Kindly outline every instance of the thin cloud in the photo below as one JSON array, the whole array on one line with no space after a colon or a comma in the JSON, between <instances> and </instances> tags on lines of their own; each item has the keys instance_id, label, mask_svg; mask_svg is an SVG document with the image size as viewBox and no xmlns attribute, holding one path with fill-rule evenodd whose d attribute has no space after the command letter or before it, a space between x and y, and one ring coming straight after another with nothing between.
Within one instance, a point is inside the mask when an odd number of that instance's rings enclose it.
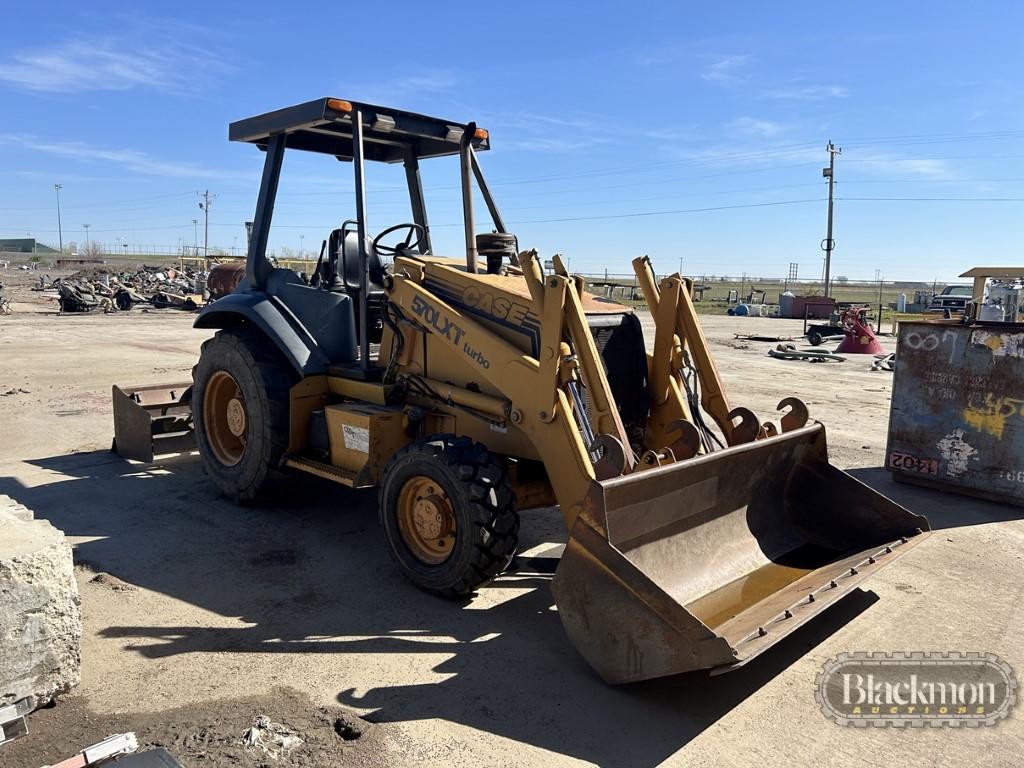
<instances>
[{"instance_id":1,"label":"thin cloud","mask_svg":"<svg viewBox=\"0 0 1024 768\"><path fill-rule=\"evenodd\" d=\"M611 131L607 123L594 118L572 116L568 117L547 115L536 113L516 113L497 118L507 127L526 127L534 130L561 129L588 131Z\"/></svg>"},{"instance_id":2,"label":"thin cloud","mask_svg":"<svg viewBox=\"0 0 1024 768\"><path fill-rule=\"evenodd\" d=\"M501 147L513 150L550 153L570 153L579 152L608 142L607 140L596 137L569 137L565 138L547 137L536 137L532 138L513 139L501 143Z\"/></svg>"},{"instance_id":3,"label":"thin cloud","mask_svg":"<svg viewBox=\"0 0 1024 768\"><path fill-rule=\"evenodd\" d=\"M460 84L454 72L443 69L429 69L420 71L413 75L375 83L348 83L337 90L340 95L360 94L360 101L365 96L366 101L383 105L399 105L416 102L420 97L429 96L435 98L439 95L453 91Z\"/></svg>"},{"instance_id":4,"label":"thin cloud","mask_svg":"<svg viewBox=\"0 0 1024 768\"><path fill-rule=\"evenodd\" d=\"M836 162L845 165L849 165L859 172L867 175L890 176L899 174L938 179L955 179L955 173L949 163L941 159L929 158L915 158L893 153L875 153L863 155L849 155Z\"/></svg>"},{"instance_id":5,"label":"thin cloud","mask_svg":"<svg viewBox=\"0 0 1024 768\"><path fill-rule=\"evenodd\" d=\"M769 138L780 135L786 129L783 125L769 121L746 116L732 121L729 126L734 131L738 133Z\"/></svg>"},{"instance_id":6,"label":"thin cloud","mask_svg":"<svg viewBox=\"0 0 1024 768\"><path fill-rule=\"evenodd\" d=\"M449 90L455 87L458 81L453 73L441 69L405 78L401 83L404 88L416 91L436 92Z\"/></svg>"},{"instance_id":7,"label":"thin cloud","mask_svg":"<svg viewBox=\"0 0 1024 768\"><path fill-rule=\"evenodd\" d=\"M707 81L725 85L739 82L742 78L742 71L749 59L748 55L734 55L719 59L710 65L700 76Z\"/></svg>"},{"instance_id":8,"label":"thin cloud","mask_svg":"<svg viewBox=\"0 0 1024 768\"><path fill-rule=\"evenodd\" d=\"M502 148L545 153L572 153L596 146L611 143L619 129L595 116L574 112L562 116L525 111L498 111L489 113L485 110L477 113Z\"/></svg>"},{"instance_id":9,"label":"thin cloud","mask_svg":"<svg viewBox=\"0 0 1024 768\"><path fill-rule=\"evenodd\" d=\"M122 91L143 88L165 92L184 92L204 83L213 75L226 71L227 66L204 49L173 39L147 36L145 47L134 47L124 38L74 38L40 51L25 51L13 53L0 64L0 82L19 89L40 93L58 93L92 91Z\"/></svg>"},{"instance_id":10,"label":"thin cloud","mask_svg":"<svg viewBox=\"0 0 1024 768\"><path fill-rule=\"evenodd\" d=\"M775 143L755 143L738 149L735 144L723 145L710 145L700 148L673 148L668 150L670 155L677 160L685 160L697 165L711 167L767 167L808 163L820 161L825 154L822 149L808 144L781 144Z\"/></svg>"},{"instance_id":11,"label":"thin cloud","mask_svg":"<svg viewBox=\"0 0 1024 768\"><path fill-rule=\"evenodd\" d=\"M765 95L768 98L783 100L796 100L811 101L835 98L843 98L849 94L845 87L837 85L804 85L783 87L768 91Z\"/></svg>"},{"instance_id":12,"label":"thin cloud","mask_svg":"<svg viewBox=\"0 0 1024 768\"><path fill-rule=\"evenodd\" d=\"M86 162L102 162L136 174L185 178L252 178L256 174L225 170L217 170L200 167L192 163L171 161L158 158L142 151L129 148L105 148L93 146L79 141L51 141L24 134L0 134L0 144L12 145L53 156Z\"/></svg>"},{"instance_id":13,"label":"thin cloud","mask_svg":"<svg viewBox=\"0 0 1024 768\"><path fill-rule=\"evenodd\" d=\"M636 63L641 66L660 66L672 63L677 61L685 55L684 50L676 46L667 46L646 49L636 57Z\"/></svg>"}]
</instances>

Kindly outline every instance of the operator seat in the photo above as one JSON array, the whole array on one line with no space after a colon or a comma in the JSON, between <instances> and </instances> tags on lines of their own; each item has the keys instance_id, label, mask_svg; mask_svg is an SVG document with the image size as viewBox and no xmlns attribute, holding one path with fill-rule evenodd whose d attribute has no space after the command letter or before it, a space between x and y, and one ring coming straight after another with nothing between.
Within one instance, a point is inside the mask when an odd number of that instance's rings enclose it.
<instances>
[{"instance_id":1,"label":"operator seat","mask_svg":"<svg viewBox=\"0 0 1024 768\"><path fill-rule=\"evenodd\" d=\"M355 230L342 228L333 230L328 241L329 252L335 257L340 285L334 290L341 289L351 297L358 327L360 287L360 274L358 234ZM384 265L372 244L372 239L367 236L365 246L369 268L367 298L368 322L368 335L372 343L378 343L383 327L382 314L387 301L387 295L383 283L385 272Z\"/></svg>"},{"instance_id":2,"label":"operator seat","mask_svg":"<svg viewBox=\"0 0 1024 768\"><path fill-rule=\"evenodd\" d=\"M358 236L357 232L350 230L344 233L344 238L341 246L339 270L347 291L357 299L360 288L360 274ZM365 247L368 263L368 300L379 299L386 293L383 284L385 268L380 256L375 249L371 238L367 235Z\"/></svg>"},{"instance_id":3,"label":"operator seat","mask_svg":"<svg viewBox=\"0 0 1024 768\"><path fill-rule=\"evenodd\" d=\"M330 234L328 242L328 252L335 264L340 282L336 289L343 289L357 300L360 288L358 235L354 230L335 229ZM383 281L385 267L372 245L372 239L367 236L365 248L369 264L369 297L384 293ZM330 267L326 263L323 267L323 279L326 284L330 276Z\"/></svg>"}]
</instances>

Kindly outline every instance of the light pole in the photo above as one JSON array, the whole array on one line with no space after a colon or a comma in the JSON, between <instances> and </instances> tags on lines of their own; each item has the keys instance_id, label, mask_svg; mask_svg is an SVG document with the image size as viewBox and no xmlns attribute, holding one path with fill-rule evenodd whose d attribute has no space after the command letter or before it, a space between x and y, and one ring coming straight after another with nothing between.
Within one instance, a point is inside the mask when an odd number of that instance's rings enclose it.
<instances>
[{"instance_id":1,"label":"light pole","mask_svg":"<svg viewBox=\"0 0 1024 768\"><path fill-rule=\"evenodd\" d=\"M62 188L61 184L57 183L54 186L56 194L57 202L58 233L59 233L59 250L63 255L61 218L60 209L60 200L59 193Z\"/></svg>"},{"instance_id":2,"label":"light pole","mask_svg":"<svg viewBox=\"0 0 1024 768\"><path fill-rule=\"evenodd\" d=\"M303 247L304 239L304 234L299 234L300 243L299 256L300 260L305 260Z\"/></svg>"},{"instance_id":3,"label":"light pole","mask_svg":"<svg viewBox=\"0 0 1024 768\"><path fill-rule=\"evenodd\" d=\"M198 231L197 227L198 221L197 219L191 219L194 226L194 252L197 258L198 256Z\"/></svg>"},{"instance_id":4,"label":"light pole","mask_svg":"<svg viewBox=\"0 0 1024 768\"><path fill-rule=\"evenodd\" d=\"M233 258L236 254L237 242L237 235L233 237L232 254Z\"/></svg>"},{"instance_id":5,"label":"light pole","mask_svg":"<svg viewBox=\"0 0 1024 768\"><path fill-rule=\"evenodd\" d=\"M90 252L90 248L89 231L90 224L82 224L85 230L86 240L86 252L87 256Z\"/></svg>"}]
</instances>

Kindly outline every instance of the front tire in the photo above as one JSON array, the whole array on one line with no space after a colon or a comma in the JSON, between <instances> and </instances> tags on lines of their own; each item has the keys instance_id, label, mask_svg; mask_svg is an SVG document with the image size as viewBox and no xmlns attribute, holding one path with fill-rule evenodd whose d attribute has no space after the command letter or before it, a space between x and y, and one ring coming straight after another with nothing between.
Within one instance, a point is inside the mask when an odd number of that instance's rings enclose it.
<instances>
[{"instance_id":1,"label":"front tire","mask_svg":"<svg viewBox=\"0 0 1024 768\"><path fill-rule=\"evenodd\" d=\"M507 567L514 555L518 538L519 518L515 510L515 500L504 465L481 445L463 437L440 435L412 443L397 453L386 466L379 496L380 518L390 551L407 577L419 587L445 597L457 598L468 595L491 581Z\"/></svg>"},{"instance_id":2,"label":"front tire","mask_svg":"<svg viewBox=\"0 0 1024 768\"><path fill-rule=\"evenodd\" d=\"M206 471L223 495L239 503L251 501L267 488L273 479L287 446L289 431L289 392L295 378L290 366L263 335L250 329L240 328L220 331L203 345L198 363L193 369L192 413L197 444Z\"/></svg>"}]
</instances>

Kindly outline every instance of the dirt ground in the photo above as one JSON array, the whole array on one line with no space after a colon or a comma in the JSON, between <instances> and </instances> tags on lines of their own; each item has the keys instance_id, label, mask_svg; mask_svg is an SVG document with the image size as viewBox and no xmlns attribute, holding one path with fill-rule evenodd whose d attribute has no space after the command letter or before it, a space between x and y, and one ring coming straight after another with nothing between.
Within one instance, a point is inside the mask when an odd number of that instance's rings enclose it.
<instances>
[{"instance_id":1,"label":"dirt ground","mask_svg":"<svg viewBox=\"0 0 1024 768\"><path fill-rule=\"evenodd\" d=\"M382 741L383 732L340 706L315 706L306 694L280 687L264 694L223 699L156 712L100 714L92 710L85 696L71 696L33 714L30 735L4 747L4 766L39 766L74 754L102 737L130 730L136 734L140 751L162 746L185 766L279 766L302 768L339 765L378 768L391 764L387 746ZM254 724L255 719L273 711L271 731L259 730L260 741L248 744L241 738Z\"/></svg>"},{"instance_id":2,"label":"dirt ground","mask_svg":"<svg viewBox=\"0 0 1024 768\"><path fill-rule=\"evenodd\" d=\"M826 365L768 359L767 343L734 340L738 333L797 334L800 322L753 318L707 317L705 327L733 400L768 418L782 396L796 395L827 425L833 462L928 519L936 533L854 593L744 668L718 677L694 674L616 688L605 686L568 644L554 609L548 582L565 535L558 515L542 510L523 515L522 555L509 573L462 605L426 596L405 582L385 552L372 492L351 492L314 479L297 478L276 503L240 509L218 498L192 455L149 466L124 462L111 453L110 385L187 380L205 332L192 329L190 315L167 311L121 315L57 316L54 307L16 286L13 315L0 318L0 493L9 495L65 531L74 544L84 617L82 684L75 695L30 717L31 735L0 750L0 766L35 767L114 732L136 729L144 740L162 741L190 766L281 764L238 750L238 740L255 711L312 733L307 765L548 766L586 763L611 766L818 766L1019 764L1024 735L1019 713L994 728L906 730L844 728L824 719L813 701L814 680L825 661L844 651L974 650L995 653L1017 668L1024 659L1022 580L1024 525L1020 509L893 484L882 466L892 374L869 371L869 359ZM339 707L372 721L366 736L347 744L331 742L328 724Z\"/></svg>"}]
</instances>

